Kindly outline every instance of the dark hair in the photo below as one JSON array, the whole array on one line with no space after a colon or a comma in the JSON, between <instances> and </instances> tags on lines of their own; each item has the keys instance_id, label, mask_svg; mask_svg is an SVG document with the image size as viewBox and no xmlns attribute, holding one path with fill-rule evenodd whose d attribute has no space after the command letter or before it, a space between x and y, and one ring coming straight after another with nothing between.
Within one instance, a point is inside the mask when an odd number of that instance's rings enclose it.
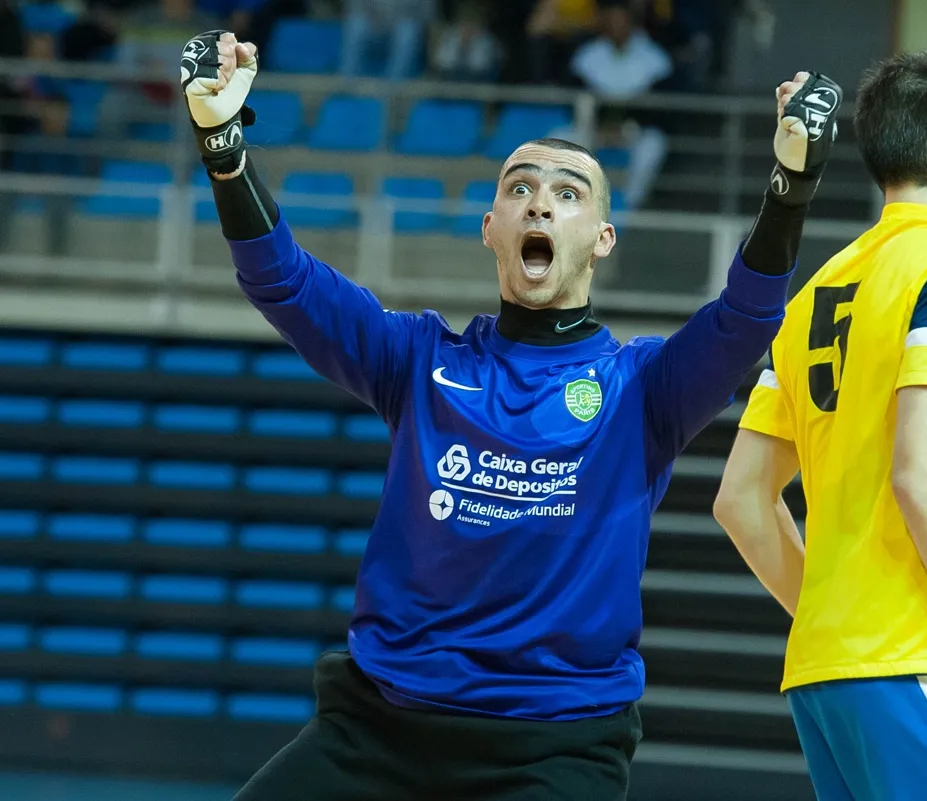
<instances>
[{"instance_id":1,"label":"dark hair","mask_svg":"<svg viewBox=\"0 0 927 801\"><path fill-rule=\"evenodd\" d=\"M860 86L854 121L859 151L868 171L881 189L908 183L927 187L927 51L923 52L900 54L880 62L866 74Z\"/></svg>"},{"instance_id":2,"label":"dark hair","mask_svg":"<svg viewBox=\"0 0 927 801\"><path fill-rule=\"evenodd\" d=\"M544 147L556 150L562 150L580 153L590 158L598 167L602 181L602 187L600 199L600 207L603 219L607 221L611 214L611 184L604 167L599 159L587 148L574 142L558 138L542 138L527 142L521 146L531 145Z\"/></svg>"}]
</instances>

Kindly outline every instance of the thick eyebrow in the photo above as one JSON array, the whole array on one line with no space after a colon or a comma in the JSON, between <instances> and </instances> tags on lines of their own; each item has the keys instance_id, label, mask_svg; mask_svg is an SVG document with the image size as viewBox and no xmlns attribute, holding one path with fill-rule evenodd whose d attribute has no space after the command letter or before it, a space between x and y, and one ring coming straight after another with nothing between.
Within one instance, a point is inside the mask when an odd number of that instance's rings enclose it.
<instances>
[{"instance_id":1,"label":"thick eyebrow","mask_svg":"<svg viewBox=\"0 0 927 801\"><path fill-rule=\"evenodd\" d=\"M513 173L519 171L525 171L539 174L544 171L537 165L532 163L518 163L509 168L502 177L503 181ZM557 174L570 177L584 184L591 190L593 189L591 182L588 177L578 172L568 168L558 168L553 171Z\"/></svg>"}]
</instances>

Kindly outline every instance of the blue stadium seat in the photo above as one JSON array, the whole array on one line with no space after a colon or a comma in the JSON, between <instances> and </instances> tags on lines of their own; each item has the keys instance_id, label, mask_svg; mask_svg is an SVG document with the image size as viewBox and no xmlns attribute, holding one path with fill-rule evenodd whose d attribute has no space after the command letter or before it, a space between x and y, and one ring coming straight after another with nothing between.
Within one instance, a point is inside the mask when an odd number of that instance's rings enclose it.
<instances>
[{"instance_id":1,"label":"blue stadium seat","mask_svg":"<svg viewBox=\"0 0 927 801\"><path fill-rule=\"evenodd\" d=\"M318 20L285 18L279 20L274 26L263 57L266 61L268 69L282 72L320 74L335 72L339 67L342 39L340 22Z\"/></svg>"},{"instance_id":2,"label":"blue stadium seat","mask_svg":"<svg viewBox=\"0 0 927 801\"><path fill-rule=\"evenodd\" d=\"M123 516L71 513L64 513L51 516L48 523L48 535L54 539L61 540L107 542L128 542L134 537L135 519L130 516Z\"/></svg>"},{"instance_id":3,"label":"blue stadium seat","mask_svg":"<svg viewBox=\"0 0 927 801\"><path fill-rule=\"evenodd\" d=\"M173 125L168 122L134 122L129 125L129 137L134 140L139 141L155 143L166 143L174 140L174 134Z\"/></svg>"},{"instance_id":4,"label":"blue stadium seat","mask_svg":"<svg viewBox=\"0 0 927 801\"><path fill-rule=\"evenodd\" d=\"M108 90L108 83L81 79L70 79L62 81L58 84L69 101L69 135L80 138L92 137L97 131L99 107Z\"/></svg>"},{"instance_id":5,"label":"blue stadium seat","mask_svg":"<svg viewBox=\"0 0 927 801\"><path fill-rule=\"evenodd\" d=\"M52 462L52 474L55 480L66 483L99 484L131 484L139 481L140 469L139 461L132 459L108 457L59 457Z\"/></svg>"},{"instance_id":6,"label":"blue stadium seat","mask_svg":"<svg viewBox=\"0 0 927 801\"><path fill-rule=\"evenodd\" d=\"M31 568L7 566L0 566L0 594L5 595L11 595L28 594L35 588L36 582L35 572Z\"/></svg>"},{"instance_id":7,"label":"blue stadium seat","mask_svg":"<svg viewBox=\"0 0 927 801\"><path fill-rule=\"evenodd\" d=\"M326 531L322 528L314 526L303 526L280 524L244 524L240 531L240 545L244 550L316 553L322 553L326 548Z\"/></svg>"},{"instance_id":8,"label":"blue stadium seat","mask_svg":"<svg viewBox=\"0 0 927 801\"><path fill-rule=\"evenodd\" d=\"M254 434L264 436L284 437L329 438L337 434L337 419L334 414L326 412L307 412L283 410L259 410L251 414L248 425L250 431Z\"/></svg>"},{"instance_id":9,"label":"blue stadium seat","mask_svg":"<svg viewBox=\"0 0 927 801\"><path fill-rule=\"evenodd\" d=\"M25 538L33 537L39 532L40 516L38 512L29 510L0 510L0 539Z\"/></svg>"},{"instance_id":10,"label":"blue stadium seat","mask_svg":"<svg viewBox=\"0 0 927 801\"><path fill-rule=\"evenodd\" d=\"M349 613L353 611L355 600L355 587L351 586L344 586L334 588L331 593L330 602L330 606L339 611Z\"/></svg>"},{"instance_id":11,"label":"blue stadium seat","mask_svg":"<svg viewBox=\"0 0 927 801\"><path fill-rule=\"evenodd\" d=\"M398 200L426 200L439 201L445 198L444 186L440 180L431 178L399 177L388 177L384 179L382 189L384 196ZM396 233L430 233L440 230L443 213L436 204L435 211L409 211L397 210L394 215L393 226Z\"/></svg>"},{"instance_id":12,"label":"blue stadium seat","mask_svg":"<svg viewBox=\"0 0 927 801\"><path fill-rule=\"evenodd\" d=\"M253 373L261 378L285 380L303 380L318 381L322 378L294 351L289 349L261 353L255 356L252 366Z\"/></svg>"},{"instance_id":13,"label":"blue stadium seat","mask_svg":"<svg viewBox=\"0 0 927 801\"><path fill-rule=\"evenodd\" d=\"M27 2L19 4L19 12L20 22L24 30L29 33L46 33L56 35L61 33L77 19L73 11L57 3L41 2Z\"/></svg>"},{"instance_id":14,"label":"blue stadium seat","mask_svg":"<svg viewBox=\"0 0 927 801\"><path fill-rule=\"evenodd\" d=\"M483 111L480 103L469 101L426 99L418 101L412 108L405 128L396 144L396 151L401 154L424 156L463 157L476 153L483 123Z\"/></svg>"},{"instance_id":15,"label":"blue stadium seat","mask_svg":"<svg viewBox=\"0 0 927 801\"><path fill-rule=\"evenodd\" d=\"M250 93L247 104L254 108L257 118L255 124L244 131L248 144L265 147L284 146L296 143L304 126L304 112L300 95L292 92L257 90Z\"/></svg>"},{"instance_id":16,"label":"blue stadium seat","mask_svg":"<svg viewBox=\"0 0 927 801\"><path fill-rule=\"evenodd\" d=\"M299 723L308 721L314 713L315 705L311 698L303 696L279 695L236 694L229 697L226 704L226 714L235 719Z\"/></svg>"},{"instance_id":17,"label":"blue stadium seat","mask_svg":"<svg viewBox=\"0 0 927 801\"><path fill-rule=\"evenodd\" d=\"M13 366L43 366L48 364L51 360L53 352L53 343L49 340L45 340L21 338L0 338L0 365Z\"/></svg>"},{"instance_id":18,"label":"blue stadium seat","mask_svg":"<svg viewBox=\"0 0 927 801\"><path fill-rule=\"evenodd\" d=\"M361 97L345 95L331 95L322 103L314 126L310 131L307 141L308 147L322 150L368 152L374 151L384 143L386 131L386 119L384 103L376 97Z\"/></svg>"},{"instance_id":19,"label":"blue stadium seat","mask_svg":"<svg viewBox=\"0 0 927 801\"><path fill-rule=\"evenodd\" d=\"M273 467L257 467L248 469L245 473L244 484L251 492L291 494L319 495L331 492L332 476L327 470L317 469Z\"/></svg>"},{"instance_id":20,"label":"blue stadium seat","mask_svg":"<svg viewBox=\"0 0 927 801\"><path fill-rule=\"evenodd\" d=\"M233 642L231 649L232 658L236 661L251 664L280 665L295 667L311 667L318 659L321 650L319 644L310 640L300 640L261 638L242 638Z\"/></svg>"},{"instance_id":21,"label":"blue stadium seat","mask_svg":"<svg viewBox=\"0 0 927 801\"><path fill-rule=\"evenodd\" d=\"M223 521L186 519L154 519L146 522L143 528L143 539L152 544L162 546L202 548L221 548L227 546L231 537L231 525Z\"/></svg>"},{"instance_id":22,"label":"blue stadium seat","mask_svg":"<svg viewBox=\"0 0 927 801\"><path fill-rule=\"evenodd\" d=\"M46 463L44 457L39 454L0 452L0 480L17 481L39 480L43 475Z\"/></svg>"},{"instance_id":23,"label":"blue stadium seat","mask_svg":"<svg viewBox=\"0 0 927 801\"><path fill-rule=\"evenodd\" d=\"M28 689L24 681L13 679L2 679L0 682L0 705L9 706L23 704L27 701Z\"/></svg>"},{"instance_id":24,"label":"blue stadium seat","mask_svg":"<svg viewBox=\"0 0 927 801\"><path fill-rule=\"evenodd\" d=\"M232 376L242 373L245 362L244 352L220 348L178 346L161 349L157 356L157 366L159 370L171 373Z\"/></svg>"},{"instance_id":25,"label":"blue stadium seat","mask_svg":"<svg viewBox=\"0 0 927 801\"><path fill-rule=\"evenodd\" d=\"M156 408L154 412L154 423L156 427L167 430L218 433L233 433L239 429L241 422L241 414L238 409L230 407L181 405L164 405Z\"/></svg>"},{"instance_id":26,"label":"blue stadium seat","mask_svg":"<svg viewBox=\"0 0 927 801\"><path fill-rule=\"evenodd\" d=\"M184 489L230 490L234 485L236 480L236 469L232 464L173 461L153 462L148 468L148 481L154 485Z\"/></svg>"},{"instance_id":27,"label":"blue stadium seat","mask_svg":"<svg viewBox=\"0 0 927 801\"><path fill-rule=\"evenodd\" d=\"M18 651L27 649L30 645L32 638L32 630L28 625L19 623L0 623L0 651Z\"/></svg>"},{"instance_id":28,"label":"blue stadium seat","mask_svg":"<svg viewBox=\"0 0 927 801\"><path fill-rule=\"evenodd\" d=\"M38 644L43 650L54 653L65 653L91 655L119 655L125 651L127 642L127 633L120 629L69 627L47 627L38 633Z\"/></svg>"},{"instance_id":29,"label":"blue stadium seat","mask_svg":"<svg viewBox=\"0 0 927 801\"><path fill-rule=\"evenodd\" d=\"M62 569L48 571L43 577L44 590L49 594L58 596L73 597L120 599L126 598L130 594L132 586L131 574L118 572Z\"/></svg>"},{"instance_id":30,"label":"blue stadium seat","mask_svg":"<svg viewBox=\"0 0 927 801\"><path fill-rule=\"evenodd\" d=\"M143 688L131 692L130 705L133 711L146 715L162 715L186 717L210 717L219 711L219 697L216 692L208 690L163 688Z\"/></svg>"},{"instance_id":31,"label":"blue stadium seat","mask_svg":"<svg viewBox=\"0 0 927 801\"><path fill-rule=\"evenodd\" d=\"M136 428L142 425L145 413L145 405L139 402L116 401L72 400L60 402L58 408L58 418L61 423L70 426L85 426L115 428Z\"/></svg>"},{"instance_id":32,"label":"blue stadium seat","mask_svg":"<svg viewBox=\"0 0 927 801\"><path fill-rule=\"evenodd\" d=\"M89 215L125 219L146 219L158 217L161 202L159 197L107 195L105 188L101 188L99 193L87 198L82 205L83 212ZM109 161L104 163L101 173L102 181L121 183L133 183L147 186L153 195L157 194L159 186L169 184L172 179L171 169L165 164L157 163L125 161Z\"/></svg>"},{"instance_id":33,"label":"blue stadium seat","mask_svg":"<svg viewBox=\"0 0 927 801\"><path fill-rule=\"evenodd\" d=\"M334 538L334 549L339 553L344 555L359 556L363 555L369 539L370 531L358 529L356 530L343 530L338 532Z\"/></svg>"},{"instance_id":34,"label":"blue stadium seat","mask_svg":"<svg viewBox=\"0 0 927 801\"><path fill-rule=\"evenodd\" d=\"M630 150L623 148L604 148L597 151L596 155L604 167L608 169L625 169L629 166L630 160Z\"/></svg>"},{"instance_id":35,"label":"blue stadium seat","mask_svg":"<svg viewBox=\"0 0 927 801\"><path fill-rule=\"evenodd\" d=\"M381 472L350 472L341 476L338 481L338 490L340 494L350 497L363 498L379 498L382 494L385 478L385 474Z\"/></svg>"},{"instance_id":36,"label":"blue stadium seat","mask_svg":"<svg viewBox=\"0 0 927 801\"><path fill-rule=\"evenodd\" d=\"M236 602L242 606L282 608L317 609L324 604L324 591L320 585L308 582L257 580L245 580L238 583L235 590Z\"/></svg>"},{"instance_id":37,"label":"blue stadium seat","mask_svg":"<svg viewBox=\"0 0 927 801\"><path fill-rule=\"evenodd\" d=\"M353 197L354 191L353 180L347 174L337 173L293 173L284 178L283 191L299 195L321 196L336 199ZM358 220L357 211L347 207L342 208L326 207L324 200L317 200L318 206L283 203L284 215L289 224L294 227L337 228L355 226Z\"/></svg>"},{"instance_id":38,"label":"blue stadium seat","mask_svg":"<svg viewBox=\"0 0 927 801\"><path fill-rule=\"evenodd\" d=\"M197 223L217 223L219 219L215 202L210 190L207 194L206 199L195 201L194 210L194 218ZM198 167L193 172L191 183L193 187L211 189L211 180L206 170Z\"/></svg>"},{"instance_id":39,"label":"blue stadium seat","mask_svg":"<svg viewBox=\"0 0 927 801\"><path fill-rule=\"evenodd\" d=\"M222 658L224 646L223 638L219 635L160 631L140 633L136 638L135 649L139 656L149 659L156 659L190 661L217 661Z\"/></svg>"},{"instance_id":40,"label":"blue stadium seat","mask_svg":"<svg viewBox=\"0 0 927 801\"><path fill-rule=\"evenodd\" d=\"M496 192L496 183L492 181L481 181L468 182L464 190L462 198L466 202L479 204L482 211L473 211L465 210L454 216L451 227L452 234L460 236L477 237L482 236L482 226L485 213L491 210Z\"/></svg>"},{"instance_id":41,"label":"blue stadium seat","mask_svg":"<svg viewBox=\"0 0 927 801\"><path fill-rule=\"evenodd\" d=\"M122 690L118 686L103 684L62 683L37 684L34 691L35 700L41 706L49 708L100 711L113 711L119 708L122 702Z\"/></svg>"},{"instance_id":42,"label":"blue stadium seat","mask_svg":"<svg viewBox=\"0 0 927 801\"><path fill-rule=\"evenodd\" d=\"M623 192L619 189L614 189L611 194L611 208L612 214L622 213L628 211L626 198ZM617 235L621 235L626 229L626 225L622 222L617 222L615 225Z\"/></svg>"},{"instance_id":43,"label":"blue stadium seat","mask_svg":"<svg viewBox=\"0 0 927 801\"><path fill-rule=\"evenodd\" d=\"M343 433L346 438L359 441L370 442L390 442L389 428L382 419L374 415L358 415L349 417L344 422Z\"/></svg>"},{"instance_id":44,"label":"blue stadium seat","mask_svg":"<svg viewBox=\"0 0 927 801\"><path fill-rule=\"evenodd\" d=\"M146 345L122 343L83 342L66 344L62 347L61 358L62 364L72 369L136 371L145 369L149 362L150 351Z\"/></svg>"},{"instance_id":45,"label":"blue stadium seat","mask_svg":"<svg viewBox=\"0 0 927 801\"><path fill-rule=\"evenodd\" d=\"M223 603L228 595L228 584L224 579L213 577L173 575L144 576L140 581L140 595L146 600L175 603L218 604Z\"/></svg>"},{"instance_id":46,"label":"blue stadium seat","mask_svg":"<svg viewBox=\"0 0 927 801\"><path fill-rule=\"evenodd\" d=\"M526 141L547 136L555 129L570 125L572 117L570 108L565 106L553 106L518 104L513 103L503 107L496 123L495 129L484 149L484 155L492 159L503 159L508 157L515 149Z\"/></svg>"},{"instance_id":47,"label":"blue stadium seat","mask_svg":"<svg viewBox=\"0 0 927 801\"><path fill-rule=\"evenodd\" d=\"M1 396L0 401L0 423L37 424L46 422L50 415L51 403L47 398L24 396Z\"/></svg>"}]
</instances>

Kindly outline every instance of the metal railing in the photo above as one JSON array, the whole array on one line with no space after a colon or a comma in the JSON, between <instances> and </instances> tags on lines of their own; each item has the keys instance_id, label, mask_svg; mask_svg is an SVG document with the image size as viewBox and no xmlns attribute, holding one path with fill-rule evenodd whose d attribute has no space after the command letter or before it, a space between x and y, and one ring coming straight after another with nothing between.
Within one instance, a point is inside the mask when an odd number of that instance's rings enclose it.
<instances>
[{"instance_id":1,"label":"metal railing","mask_svg":"<svg viewBox=\"0 0 927 801\"><path fill-rule=\"evenodd\" d=\"M682 133L669 132L670 154L699 166L711 158L711 169L678 169L661 180L658 190L679 194L711 193L713 211L628 211L612 215L623 236L618 256L603 270L614 279L597 288L596 305L605 312L689 314L722 288L733 252L753 221L752 213L744 213L742 198L753 196L757 207L767 174L749 170L752 158L771 164L772 112L769 100L744 97L653 94L626 103L625 111L682 115L702 123ZM193 186L188 179L199 162L187 130L185 105L178 97L154 119L170 120L177 134L165 142L112 142L97 137L73 140L23 136L5 137L0 146L23 152L63 152L88 158L125 157L168 163L175 177L173 183L155 186L60 176L0 173L0 191L10 194L82 197L103 193L115 197L159 199L159 212L149 232L153 252L142 258L109 254L48 256L15 247L0 255L0 271L6 283L60 280L76 285L111 285L149 297L153 325L184 328L182 304L194 296L201 304L239 294L224 255L225 268L201 263L196 244L205 227L218 247L217 224L196 225L195 204L211 200L211 189ZM396 233L394 222L397 212L483 215L487 206L458 200L417 201L388 198L375 191L361 191L349 198L274 192L284 211L301 207L346 210L357 213L358 227L342 233L300 231L301 243L313 251L315 235L334 239L332 262L390 303L468 309L494 304L498 291L490 254L480 255L462 237L438 240ZM259 79L260 90L299 92L309 106L334 93L378 97L385 105L388 130L398 129L409 104L422 98L469 99L484 103L490 111L504 102L571 106L574 132L580 141L592 141L605 104L588 92L547 88L474 85L420 81L406 83L264 73ZM842 181L838 174L819 189L821 198L872 200L870 219L854 222L813 219L806 224L805 237L822 254L834 252L858 235L876 215L878 198L864 181ZM301 148L268 149L257 157L279 170L308 158L338 170L353 159L357 170L368 175L371 187L399 166L408 171L417 161L392 152L386 134L381 149L364 155L312 154ZM152 81L153 75L97 64L66 64L0 59L0 78L43 75L64 80L102 81L129 85ZM482 259L486 269L442 270L433 253L448 253L465 250L467 259ZM851 144L839 145L832 160L847 164L857 160ZM631 262L644 262L636 281L622 281ZM766 137L748 135L754 120L765 121ZM105 225L114 239L123 223L113 221ZM481 159L471 158L459 162L464 172ZM91 222L78 214L78 233ZM419 269L410 273L402 268L417 261ZM429 253L437 268L428 268ZM434 168L434 159L420 162ZM0 303L0 320L7 312Z\"/></svg>"}]
</instances>

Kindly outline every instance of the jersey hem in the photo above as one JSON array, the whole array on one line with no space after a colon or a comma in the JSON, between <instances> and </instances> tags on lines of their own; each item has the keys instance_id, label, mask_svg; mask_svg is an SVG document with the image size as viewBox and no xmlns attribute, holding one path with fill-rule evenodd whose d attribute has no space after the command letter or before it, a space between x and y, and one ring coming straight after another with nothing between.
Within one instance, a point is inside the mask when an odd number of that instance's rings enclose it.
<instances>
[{"instance_id":1,"label":"jersey hem","mask_svg":"<svg viewBox=\"0 0 927 801\"><path fill-rule=\"evenodd\" d=\"M904 662L855 664L842 667L821 668L800 673L784 679L780 688L781 693L809 685L834 681L885 678L889 678L907 675L927 675L927 660L920 659Z\"/></svg>"}]
</instances>

